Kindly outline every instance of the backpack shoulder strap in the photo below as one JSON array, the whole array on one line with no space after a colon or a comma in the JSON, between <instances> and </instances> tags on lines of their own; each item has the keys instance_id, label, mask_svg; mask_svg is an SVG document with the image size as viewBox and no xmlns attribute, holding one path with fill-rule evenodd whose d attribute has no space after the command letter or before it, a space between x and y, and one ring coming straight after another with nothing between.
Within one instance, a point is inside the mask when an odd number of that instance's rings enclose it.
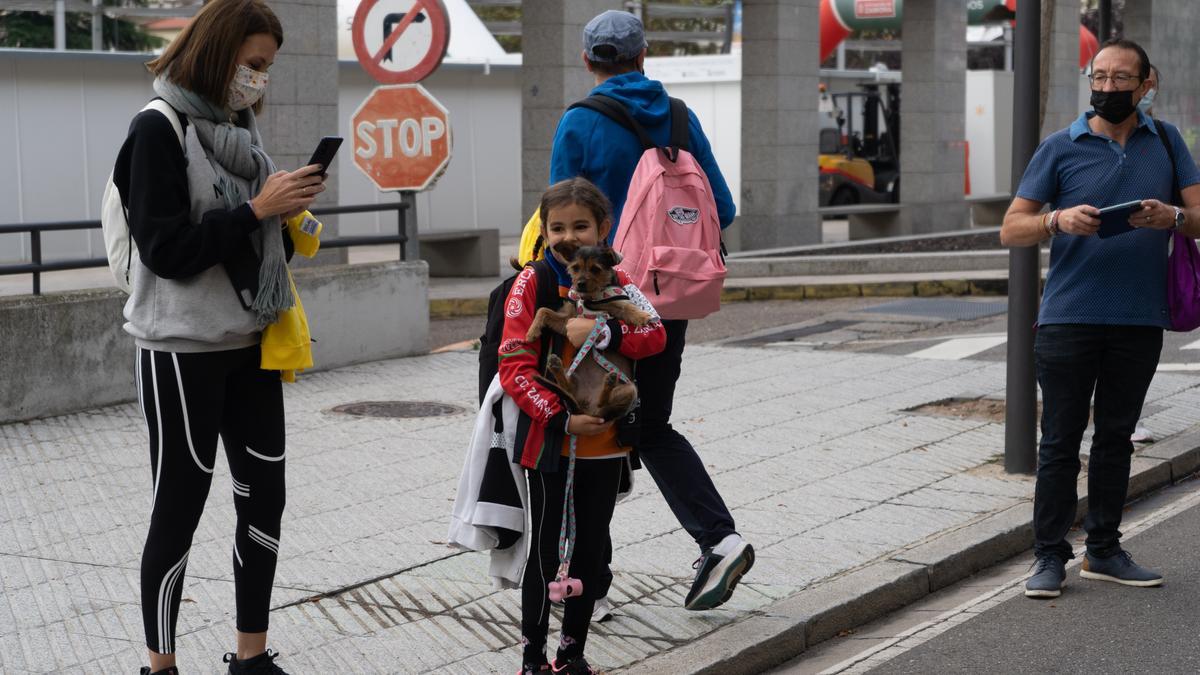
<instances>
[{"instance_id":1,"label":"backpack shoulder strap","mask_svg":"<svg viewBox=\"0 0 1200 675\"><path fill-rule=\"evenodd\" d=\"M1176 205L1182 205L1182 197L1178 185L1175 155L1165 126L1159 119L1154 119L1154 123L1160 140L1163 144L1171 163L1172 187L1172 203Z\"/></svg>"},{"instance_id":2,"label":"backpack shoulder strap","mask_svg":"<svg viewBox=\"0 0 1200 675\"><path fill-rule=\"evenodd\" d=\"M537 284L537 295L536 299L537 307L543 307L558 308L556 302L559 298L557 277L549 264L542 259L528 263L534 268Z\"/></svg>"},{"instance_id":3,"label":"backpack shoulder strap","mask_svg":"<svg viewBox=\"0 0 1200 675\"><path fill-rule=\"evenodd\" d=\"M184 133L180 117L173 107L161 98L155 98L142 108L142 111L149 110L155 110L168 119L180 143L181 147L186 147L184 139Z\"/></svg>"},{"instance_id":4,"label":"backpack shoulder strap","mask_svg":"<svg viewBox=\"0 0 1200 675\"><path fill-rule=\"evenodd\" d=\"M690 132L687 106L681 99L669 98L671 114L670 146L675 149L689 151L689 136Z\"/></svg>"},{"instance_id":5,"label":"backpack shoulder strap","mask_svg":"<svg viewBox=\"0 0 1200 675\"><path fill-rule=\"evenodd\" d=\"M634 118L622 103L608 96L594 94L569 106L567 110L578 108L585 108L605 116L629 130L636 135L644 150L657 147L643 127Z\"/></svg>"}]
</instances>

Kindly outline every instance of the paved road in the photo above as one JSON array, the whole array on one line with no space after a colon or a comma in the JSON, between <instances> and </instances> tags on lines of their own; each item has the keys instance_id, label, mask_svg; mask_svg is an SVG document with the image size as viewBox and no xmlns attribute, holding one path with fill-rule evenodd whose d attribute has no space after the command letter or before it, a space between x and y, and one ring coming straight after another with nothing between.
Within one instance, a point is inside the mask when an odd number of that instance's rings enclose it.
<instances>
[{"instance_id":1,"label":"paved road","mask_svg":"<svg viewBox=\"0 0 1200 675\"><path fill-rule=\"evenodd\" d=\"M1077 567L1068 571L1068 587L1061 598L1048 602L1015 597L871 671L879 673L983 672L1012 673L1200 673L1200 651L1196 647L1196 636L1200 631L1200 617L1195 610L1200 601L1200 561L1195 554L1196 542L1200 540L1200 506L1193 506L1127 542L1130 550L1139 554L1137 559L1162 571L1168 583L1158 589L1138 589L1079 579Z\"/></svg>"},{"instance_id":2,"label":"paved road","mask_svg":"<svg viewBox=\"0 0 1200 675\"><path fill-rule=\"evenodd\" d=\"M689 344L714 343L768 345L774 347L850 351L911 357L929 360L974 360L1002 362L1006 359L1007 299L1003 297L963 298L854 298L827 300L726 303L720 312L689 326ZM1167 332L1159 371L1200 374L1200 340L1198 335ZM481 317L431 321L431 344L439 346L476 338L482 331Z\"/></svg>"},{"instance_id":3,"label":"paved road","mask_svg":"<svg viewBox=\"0 0 1200 675\"><path fill-rule=\"evenodd\" d=\"M1154 494L1128 508L1123 526L1126 546L1142 562L1163 572L1167 583L1158 589L1137 589L1079 578L1078 559L1068 568L1068 581L1062 597L1052 600L1031 600L1021 594L1033 555L1027 553L985 571L912 606L823 645L773 672L782 675L981 673L1200 673L1200 650L1195 649L1195 636L1200 630L1200 617L1194 610L1200 600L1200 562L1193 553L1200 533L1200 481L1193 479ZM1071 536L1078 555L1082 556L1083 531L1074 530Z\"/></svg>"}]
</instances>

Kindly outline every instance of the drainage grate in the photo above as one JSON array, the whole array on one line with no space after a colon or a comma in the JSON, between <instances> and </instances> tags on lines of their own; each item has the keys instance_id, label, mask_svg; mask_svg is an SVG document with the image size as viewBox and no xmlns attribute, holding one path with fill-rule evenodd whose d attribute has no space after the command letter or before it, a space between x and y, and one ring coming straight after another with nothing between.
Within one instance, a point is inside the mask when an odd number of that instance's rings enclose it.
<instances>
[{"instance_id":1,"label":"drainage grate","mask_svg":"<svg viewBox=\"0 0 1200 675\"><path fill-rule=\"evenodd\" d=\"M924 298L890 302L857 311L867 313L907 315L936 318L947 320L971 320L1003 314L1007 311L1007 301L975 301L940 298Z\"/></svg>"},{"instance_id":2,"label":"drainage grate","mask_svg":"<svg viewBox=\"0 0 1200 675\"><path fill-rule=\"evenodd\" d=\"M416 418L454 415L466 412L462 407L444 403L425 401L365 401L340 405L333 408L334 412L359 416L393 418Z\"/></svg>"}]
</instances>

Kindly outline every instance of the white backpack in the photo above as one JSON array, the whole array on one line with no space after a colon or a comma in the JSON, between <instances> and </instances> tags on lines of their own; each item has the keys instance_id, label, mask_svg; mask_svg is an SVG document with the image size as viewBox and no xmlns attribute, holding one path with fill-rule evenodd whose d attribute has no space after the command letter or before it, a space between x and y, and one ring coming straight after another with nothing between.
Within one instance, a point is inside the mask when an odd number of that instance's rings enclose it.
<instances>
[{"instance_id":1,"label":"white backpack","mask_svg":"<svg viewBox=\"0 0 1200 675\"><path fill-rule=\"evenodd\" d=\"M127 213L118 190L114 184L112 172L109 174L102 198L100 218L108 261L116 286L128 294L131 290L131 278L132 258L137 255L136 246L131 236L128 224ZM171 124L181 145L186 153L183 130L176 111L162 99L154 99L139 111L155 110L162 114Z\"/></svg>"}]
</instances>

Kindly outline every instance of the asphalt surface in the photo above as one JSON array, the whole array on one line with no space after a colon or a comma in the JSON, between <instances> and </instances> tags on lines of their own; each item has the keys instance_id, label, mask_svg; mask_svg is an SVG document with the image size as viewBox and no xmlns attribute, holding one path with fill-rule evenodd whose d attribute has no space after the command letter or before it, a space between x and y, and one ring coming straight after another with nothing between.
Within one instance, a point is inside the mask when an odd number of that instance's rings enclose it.
<instances>
[{"instance_id":1,"label":"asphalt surface","mask_svg":"<svg viewBox=\"0 0 1200 675\"><path fill-rule=\"evenodd\" d=\"M719 343L726 344L749 343L821 349L855 351L894 355L912 355L953 340L976 336L998 338L994 345L961 357L981 361L1004 362L1008 347L1003 338L1007 334L1006 297L981 297L975 298L852 298L824 300L743 302L726 303L719 312L689 325L688 344ZM1200 374L1200 335L1166 332L1159 370ZM477 338L483 330L483 316L430 321L430 344L435 348ZM979 305L984 316L934 316L949 303L964 307Z\"/></svg>"},{"instance_id":2,"label":"asphalt surface","mask_svg":"<svg viewBox=\"0 0 1200 675\"><path fill-rule=\"evenodd\" d=\"M1200 628L1200 559L1195 554L1200 535L1200 506L1195 506L1150 528L1125 543L1138 561L1163 573L1167 582L1160 588L1141 589L1079 578L1078 567L1068 568L1067 586L1062 596L1053 600L1033 600L1018 595L870 671L878 674L985 673L1200 673L1200 653L1195 644Z\"/></svg>"}]
</instances>

